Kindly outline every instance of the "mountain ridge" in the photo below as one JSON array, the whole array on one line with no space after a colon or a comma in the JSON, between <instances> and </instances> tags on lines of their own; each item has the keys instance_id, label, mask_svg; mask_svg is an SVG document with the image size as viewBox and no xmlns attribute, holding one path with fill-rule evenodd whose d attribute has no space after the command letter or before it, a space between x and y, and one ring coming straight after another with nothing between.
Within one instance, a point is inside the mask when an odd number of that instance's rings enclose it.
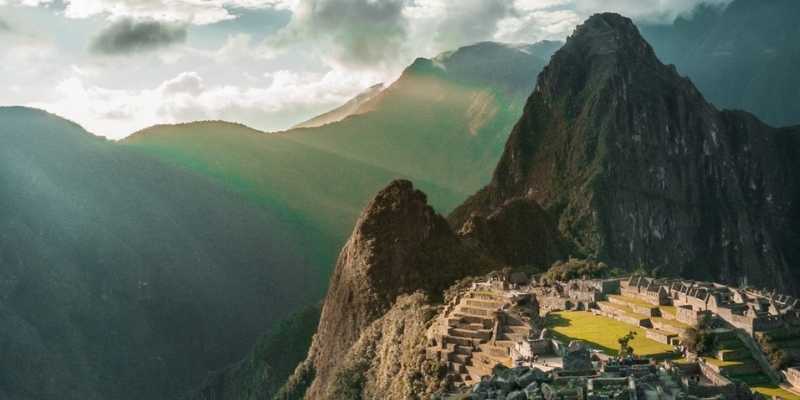
<instances>
[{"instance_id":1,"label":"mountain ridge","mask_svg":"<svg viewBox=\"0 0 800 400\"><path fill-rule=\"evenodd\" d=\"M792 171L795 161L782 150L794 148L797 138L794 128L772 129L745 112L719 111L709 103L687 78L680 76L674 67L662 65L630 19L599 13L580 26L543 71L523 117L513 131L491 183L450 214L451 222L458 227L471 212L487 213L507 199L528 195L558 217L560 231L571 239L581 253L630 267L640 263L669 273L690 276L705 272L718 280L733 283L745 276L752 282L794 292L797 280L788 267L792 262L784 258L798 236L788 221L799 201L796 196L797 178ZM731 233L739 232L741 243L725 250ZM709 243L704 244L699 232L712 235ZM727 208L714 210L712 204L731 204ZM779 171L776 179L769 179L767 171ZM760 256L762 246L769 249Z\"/></svg>"},{"instance_id":2,"label":"mountain ridge","mask_svg":"<svg viewBox=\"0 0 800 400\"><path fill-rule=\"evenodd\" d=\"M369 111L365 106L371 99L378 95L385 87L383 83L379 83L369 87L345 103L329 111L292 126L289 130L301 128L312 128L317 127L342 120L353 115L357 115Z\"/></svg>"},{"instance_id":3,"label":"mountain ridge","mask_svg":"<svg viewBox=\"0 0 800 400\"><path fill-rule=\"evenodd\" d=\"M207 177L172 168L158 160L131 152L104 138L96 137L76 124L44 111L21 107L0 109L0 194L0 266L0 320L4 321L0 337L6 352L0 363L3 396L12 398L61 399L169 399L201 381L207 370L218 369L240 358L258 335L292 308L312 301L324 286L308 280L316 274L301 248L302 236L272 212L252 206L240 196L211 182ZM307 292L293 292L287 287L305 285Z\"/></svg>"}]
</instances>

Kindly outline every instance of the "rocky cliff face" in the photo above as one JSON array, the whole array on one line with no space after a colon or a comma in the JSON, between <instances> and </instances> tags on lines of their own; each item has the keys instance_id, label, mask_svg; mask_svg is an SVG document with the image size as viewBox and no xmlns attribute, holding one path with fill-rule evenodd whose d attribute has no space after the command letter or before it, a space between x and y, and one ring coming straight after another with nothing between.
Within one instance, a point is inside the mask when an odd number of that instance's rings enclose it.
<instances>
[{"instance_id":1,"label":"rocky cliff face","mask_svg":"<svg viewBox=\"0 0 800 400\"><path fill-rule=\"evenodd\" d=\"M446 220L429 206L425 195L416 189L407 181L395 181L377 195L361 215L350 238L340 254L324 304L320 322L307 359L297 370L288 387L280 395L286 398L298 398L308 384L304 398L311 399L339 398L334 395L338 389L333 384L354 343L358 341L370 325L383 316L394 304L398 296L420 291L435 299L448 286L463 276L496 268L494 264L465 246L451 230Z\"/></svg>"},{"instance_id":2,"label":"rocky cliff face","mask_svg":"<svg viewBox=\"0 0 800 400\"><path fill-rule=\"evenodd\" d=\"M460 228L459 234L465 242L484 254L490 255L496 260L509 266L535 271L549 266L555 261L564 257L568 251L567 246L552 219L540 205L530 198L518 197L505 203L486 216L475 213L471 215Z\"/></svg>"},{"instance_id":3,"label":"rocky cliff face","mask_svg":"<svg viewBox=\"0 0 800 400\"><path fill-rule=\"evenodd\" d=\"M540 204L557 220L559 231L572 242L576 251L624 266L648 265L673 274L731 282L747 277L749 282L797 292L799 271L791 269L798 261L798 231L797 224L799 191L797 163L799 129L773 129L745 112L719 111L707 102L689 80L680 76L674 67L663 65L629 19L615 14L597 14L578 27L540 75L538 83L508 141L491 183L459 207L450 217L454 226L461 226L474 214L489 216L513 198L531 198Z\"/></svg>"}]
</instances>

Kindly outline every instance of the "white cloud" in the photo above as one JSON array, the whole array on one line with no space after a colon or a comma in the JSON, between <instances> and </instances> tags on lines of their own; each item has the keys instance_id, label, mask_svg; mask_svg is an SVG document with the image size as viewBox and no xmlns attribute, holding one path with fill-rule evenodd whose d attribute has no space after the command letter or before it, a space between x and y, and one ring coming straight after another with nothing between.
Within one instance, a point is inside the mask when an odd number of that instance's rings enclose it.
<instances>
[{"instance_id":1,"label":"white cloud","mask_svg":"<svg viewBox=\"0 0 800 400\"><path fill-rule=\"evenodd\" d=\"M362 90L376 82L377 76L350 74L342 70L331 70L325 73L301 73L282 70L265 74L258 86L247 87L235 85L208 85L197 72L185 72L150 89L140 90L116 90L88 84L78 75L62 80L55 88L55 100L48 102L36 102L28 105L45 109L72 120L78 121L92 132L113 138L121 138L137 130L159 123L173 123L217 119L241 122L256 128L266 130L277 130L301 121L311 115L323 112L348 100L355 91Z\"/></svg>"},{"instance_id":2,"label":"white cloud","mask_svg":"<svg viewBox=\"0 0 800 400\"><path fill-rule=\"evenodd\" d=\"M122 18L145 19L167 22L191 23L197 25L204 25L237 18L230 10L235 9L253 9L274 8L283 9L293 6L294 2L290 0L63 0L65 8L64 15L70 18L86 18L99 15L114 19ZM43 0L23 0L29 2L43 2Z\"/></svg>"},{"instance_id":3,"label":"white cloud","mask_svg":"<svg viewBox=\"0 0 800 400\"><path fill-rule=\"evenodd\" d=\"M254 60L268 60L274 58L278 53L275 49L268 46L262 42L256 42L250 34L242 33L237 33L228 37L224 45L219 50L208 54L217 61L223 63L237 63L246 62Z\"/></svg>"}]
</instances>

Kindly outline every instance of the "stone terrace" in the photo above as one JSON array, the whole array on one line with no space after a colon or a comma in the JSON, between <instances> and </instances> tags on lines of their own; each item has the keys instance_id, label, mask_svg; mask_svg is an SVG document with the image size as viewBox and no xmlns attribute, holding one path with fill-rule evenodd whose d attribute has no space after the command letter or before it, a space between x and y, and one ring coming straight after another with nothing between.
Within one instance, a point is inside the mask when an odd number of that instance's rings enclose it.
<instances>
[{"instance_id":1,"label":"stone terrace","mask_svg":"<svg viewBox=\"0 0 800 400\"><path fill-rule=\"evenodd\" d=\"M428 334L429 346L426 351L429 358L441 360L446 363L451 374L459 381L469 384L479 381L482 376L490 375L493 367L498 364L511 367L510 348L518 341L524 340L529 336L531 328L524 320L510 310L516 300L513 294L496 290L488 285L479 285L460 296L447 306L443 315L431 327Z\"/></svg>"}]
</instances>

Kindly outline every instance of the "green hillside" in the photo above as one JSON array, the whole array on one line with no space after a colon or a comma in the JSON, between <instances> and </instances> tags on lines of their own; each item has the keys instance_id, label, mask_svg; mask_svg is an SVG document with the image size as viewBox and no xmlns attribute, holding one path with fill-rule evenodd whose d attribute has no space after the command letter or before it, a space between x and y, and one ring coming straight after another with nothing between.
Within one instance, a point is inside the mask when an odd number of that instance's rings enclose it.
<instances>
[{"instance_id":1,"label":"green hillside","mask_svg":"<svg viewBox=\"0 0 800 400\"><path fill-rule=\"evenodd\" d=\"M536 45L511 46L494 43L482 43L445 54L431 60L419 59L407 69L398 81L364 105L363 113L321 127L297 129L279 133L263 133L238 124L211 122L156 126L137 133L121 143L126 146L211 177L263 206L289 211L316 244L307 251L320 252L330 266L368 198L394 178L412 178L430 197L437 209L446 212L487 181L501 152L508 133L518 117L539 72L559 43L544 42Z\"/></svg>"},{"instance_id":2,"label":"green hillside","mask_svg":"<svg viewBox=\"0 0 800 400\"><path fill-rule=\"evenodd\" d=\"M319 262L289 212L278 207L255 207L251 201L204 176L176 168L91 135L73 123L37 110L16 107L0 109L0 303L0 398L48 400L53 399L171 399L202 382L208 370L216 370L242 357L259 335L268 330L274 322L320 297L324 288Z\"/></svg>"},{"instance_id":3,"label":"green hillside","mask_svg":"<svg viewBox=\"0 0 800 400\"><path fill-rule=\"evenodd\" d=\"M550 54L561 45L557 42L545 42L523 46L512 46L490 42L484 42L439 55L433 59L417 59L394 84L363 106L371 112L350 117L341 122L311 129L296 129L284 133L289 139L418 179L429 181L465 196L487 183L505 144L509 132L520 116L525 101L534 88L536 77L549 59Z\"/></svg>"},{"instance_id":4,"label":"green hillside","mask_svg":"<svg viewBox=\"0 0 800 400\"><path fill-rule=\"evenodd\" d=\"M377 189L400 174L288 140L286 135L260 132L241 125L223 122L198 122L178 125L158 126L139 132L124 142L126 147L156 156L165 161L210 176L254 202L270 210L278 210L299 229L305 232L309 245L304 251L316 254L324 254L325 268L329 267L340 246L339 239L348 234L353 222L366 202ZM460 195L437 187L432 184L422 184L440 204L451 206L460 200Z\"/></svg>"}]
</instances>

